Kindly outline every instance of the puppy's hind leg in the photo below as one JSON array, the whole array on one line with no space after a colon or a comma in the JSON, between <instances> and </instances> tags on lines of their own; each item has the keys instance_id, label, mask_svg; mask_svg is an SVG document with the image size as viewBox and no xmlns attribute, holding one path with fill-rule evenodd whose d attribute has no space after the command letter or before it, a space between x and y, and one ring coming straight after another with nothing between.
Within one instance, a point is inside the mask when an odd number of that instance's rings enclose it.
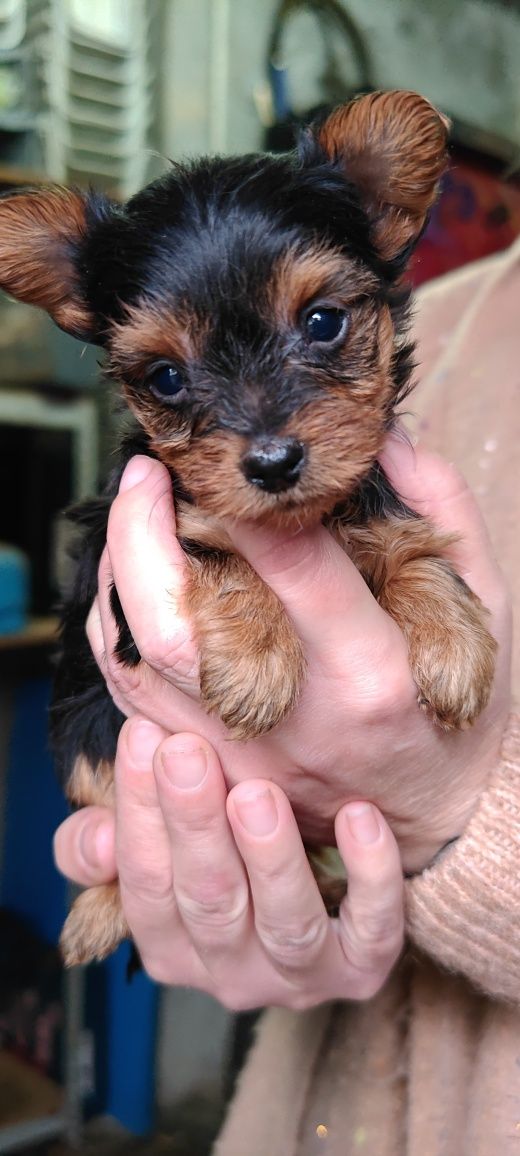
<instances>
[{"instance_id":1,"label":"puppy's hind leg","mask_svg":"<svg viewBox=\"0 0 520 1156\"><path fill-rule=\"evenodd\" d=\"M60 949L66 967L102 960L115 951L124 939L131 938L121 907L119 885L116 881L110 884L93 887L81 893L74 902L64 925L60 939Z\"/></svg>"},{"instance_id":2,"label":"puppy's hind leg","mask_svg":"<svg viewBox=\"0 0 520 1156\"><path fill-rule=\"evenodd\" d=\"M60 941L60 947L66 967L103 959L114 951L122 940L129 938L130 934L122 909L118 881L109 884L93 887L82 892L75 901L65 922ZM96 805L112 805L114 796L113 767L108 763L100 763L96 769L92 768L84 756L80 756L77 760L68 784L67 793L71 802L77 806Z\"/></svg>"}]
</instances>

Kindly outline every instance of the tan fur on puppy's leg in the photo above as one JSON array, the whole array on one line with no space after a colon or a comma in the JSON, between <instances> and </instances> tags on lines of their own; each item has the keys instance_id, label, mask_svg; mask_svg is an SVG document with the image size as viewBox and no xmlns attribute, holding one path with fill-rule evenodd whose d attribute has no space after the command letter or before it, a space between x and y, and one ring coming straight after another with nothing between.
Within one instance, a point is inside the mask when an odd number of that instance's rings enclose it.
<instances>
[{"instance_id":1,"label":"tan fur on puppy's leg","mask_svg":"<svg viewBox=\"0 0 520 1156\"><path fill-rule=\"evenodd\" d=\"M448 550L451 539L438 533L423 519L390 518L384 521L375 519L363 527L335 527L336 533L362 573L380 604L398 624L408 643L411 670L418 689L420 705L429 711L445 730L463 728L472 724L488 702L493 682L497 645L487 626L488 612L442 554Z\"/></svg>"},{"instance_id":2,"label":"tan fur on puppy's leg","mask_svg":"<svg viewBox=\"0 0 520 1156\"><path fill-rule=\"evenodd\" d=\"M312 870L327 912L331 916L336 916L340 905L347 893L348 885L346 871L338 850L334 847L306 848L307 857Z\"/></svg>"},{"instance_id":3,"label":"tan fur on puppy's leg","mask_svg":"<svg viewBox=\"0 0 520 1156\"><path fill-rule=\"evenodd\" d=\"M60 940L60 948L66 966L89 963L94 960L100 961L113 952L123 940L131 936L122 911L119 886L117 882L90 888L81 893L75 901L65 923Z\"/></svg>"},{"instance_id":4,"label":"tan fur on puppy's leg","mask_svg":"<svg viewBox=\"0 0 520 1156\"><path fill-rule=\"evenodd\" d=\"M114 769L111 763L102 760L94 769L90 764L85 756L79 756L74 765L66 786L66 796L74 806L81 807L92 805L97 806L111 806L114 802Z\"/></svg>"},{"instance_id":5,"label":"tan fur on puppy's leg","mask_svg":"<svg viewBox=\"0 0 520 1156\"><path fill-rule=\"evenodd\" d=\"M192 571L186 598L186 611L193 623L200 652L200 679L202 700L209 711L220 716L235 738L246 740L266 733L285 718L295 704L304 678L305 666L302 647L280 601L243 559L235 555L213 555L201 561L190 559Z\"/></svg>"},{"instance_id":6,"label":"tan fur on puppy's leg","mask_svg":"<svg viewBox=\"0 0 520 1156\"><path fill-rule=\"evenodd\" d=\"M81 893L75 901L65 923L60 940L60 946L66 967L102 959L115 950L121 941L131 936L121 908L119 885L116 881L110 884L93 887ZM67 796L73 804L79 806L96 805L105 806L113 804L114 798L113 766L103 761L94 770L84 756L77 759L67 786Z\"/></svg>"},{"instance_id":7,"label":"tan fur on puppy's leg","mask_svg":"<svg viewBox=\"0 0 520 1156\"><path fill-rule=\"evenodd\" d=\"M497 646L486 625L487 613L479 600L443 559L433 558L413 561L404 566L399 576L386 586L380 600L381 604L399 624L408 642L411 670L419 692L419 705L432 713L444 730L463 728L472 724L488 702L493 680Z\"/></svg>"}]
</instances>

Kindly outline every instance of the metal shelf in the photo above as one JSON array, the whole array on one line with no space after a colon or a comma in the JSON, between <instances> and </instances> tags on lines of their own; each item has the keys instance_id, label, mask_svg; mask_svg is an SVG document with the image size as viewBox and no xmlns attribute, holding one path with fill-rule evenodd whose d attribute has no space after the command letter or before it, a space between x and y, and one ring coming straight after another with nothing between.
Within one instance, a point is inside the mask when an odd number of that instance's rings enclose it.
<instances>
[{"instance_id":1,"label":"metal shelf","mask_svg":"<svg viewBox=\"0 0 520 1156\"><path fill-rule=\"evenodd\" d=\"M0 388L0 425L10 425L68 430L73 440L72 469L72 500L77 499L95 491L97 480L98 448L98 419L95 398L72 395L65 400L58 400L41 392L15 388ZM64 988L65 1030L64 1035L64 1104L57 1114L0 1127L0 1154L20 1151L29 1146L64 1135L72 1146L79 1143L82 1121L83 1081L81 1051L84 995L84 970L77 968L64 973ZM33 655L43 652L51 644L57 622L50 618L34 621L17 636L8 636L0 640L0 666L3 654L27 656L32 650ZM5 748L9 740L9 709L13 686L27 673L24 664L9 663L9 670L0 674L2 732L4 737L0 747L0 805L2 797L7 757ZM0 169L0 182L5 170ZM2 839L0 830L0 860Z\"/></svg>"},{"instance_id":2,"label":"metal shelf","mask_svg":"<svg viewBox=\"0 0 520 1156\"><path fill-rule=\"evenodd\" d=\"M6 1127L0 1127L0 1154L23 1150L35 1143L40 1143L60 1137L67 1133L67 1121L65 1115L54 1115L24 1122Z\"/></svg>"}]
</instances>

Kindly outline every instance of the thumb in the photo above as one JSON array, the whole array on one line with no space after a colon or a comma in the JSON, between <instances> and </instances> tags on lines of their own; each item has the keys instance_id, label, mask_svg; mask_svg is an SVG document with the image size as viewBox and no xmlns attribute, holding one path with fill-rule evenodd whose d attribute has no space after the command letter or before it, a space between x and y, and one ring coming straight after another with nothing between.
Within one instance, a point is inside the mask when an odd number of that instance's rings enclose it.
<instances>
[{"instance_id":1,"label":"thumb","mask_svg":"<svg viewBox=\"0 0 520 1156\"><path fill-rule=\"evenodd\" d=\"M54 837L54 858L59 871L71 881L87 887L110 882L117 877L117 871L115 853L115 825L114 814L110 809L97 806L89 806L68 817L57 830Z\"/></svg>"},{"instance_id":2,"label":"thumb","mask_svg":"<svg viewBox=\"0 0 520 1156\"><path fill-rule=\"evenodd\" d=\"M384 616L353 563L322 525L287 533L245 523L236 523L226 527L234 545L278 597L286 609L301 640L307 648L325 651L330 647L338 649L338 623L352 623L353 618L362 634L370 633Z\"/></svg>"}]
</instances>

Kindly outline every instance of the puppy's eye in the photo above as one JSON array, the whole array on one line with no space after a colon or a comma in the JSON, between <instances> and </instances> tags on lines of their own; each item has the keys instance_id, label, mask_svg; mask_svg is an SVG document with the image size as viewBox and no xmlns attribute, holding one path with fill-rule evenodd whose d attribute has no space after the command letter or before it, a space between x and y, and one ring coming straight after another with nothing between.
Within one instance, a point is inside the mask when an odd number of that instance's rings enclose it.
<instances>
[{"instance_id":1,"label":"puppy's eye","mask_svg":"<svg viewBox=\"0 0 520 1156\"><path fill-rule=\"evenodd\" d=\"M348 326L348 316L345 310L329 307L316 307L309 310L304 317L303 326L304 335L309 343L315 343L330 344L343 338L346 334Z\"/></svg>"},{"instance_id":2,"label":"puppy's eye","mask_svg":"<svg viewBox=\"0 0 520 1156\"><path fill-rule=\"evenodd\" d=\"M186 382L184 377L178 369L169 364L164 364L159 366L148 375L147 383L151 393L159 399L167 402L181 400L185 393L186 389Z\"/></svg>"}]
</instances>

